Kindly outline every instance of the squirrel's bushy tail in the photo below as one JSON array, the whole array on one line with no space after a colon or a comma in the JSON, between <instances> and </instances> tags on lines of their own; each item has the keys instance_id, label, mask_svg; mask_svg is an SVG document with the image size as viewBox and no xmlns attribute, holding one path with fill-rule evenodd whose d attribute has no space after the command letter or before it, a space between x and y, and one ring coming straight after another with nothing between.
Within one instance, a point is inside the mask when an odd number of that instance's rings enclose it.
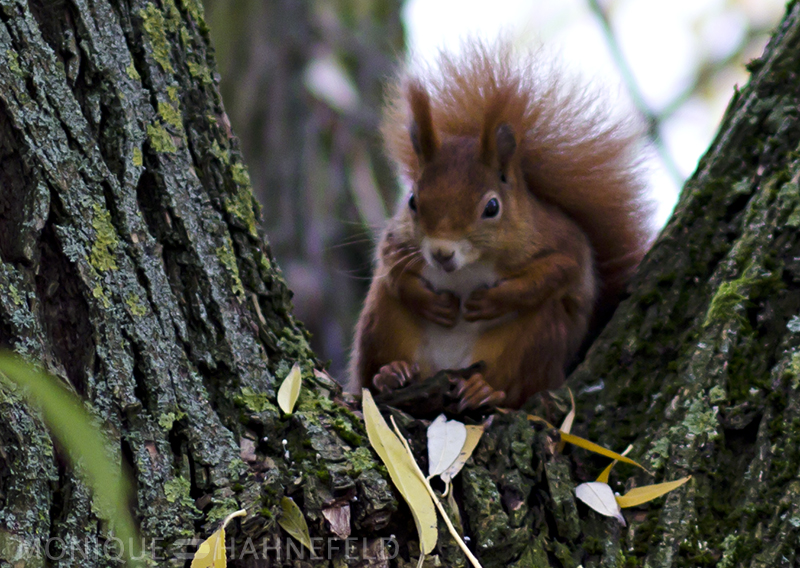
<instances>
[{"instance_id":1,"label":"squirrel's bushy tail","mask_svg":"<svg viewBox=\"0 0 800 568\"><path fill-rule=\"evenodd\" d=\"M536 197L558 207L572 218L588 236L593 248L598 275L602 284L601 297L611 300L619 295L649 245L649 207L644 198L640 156L643 150L639 131L631 121L617 118L611 103L561 72L541 50L518 56L506 41L489 45L474 39L465 43L459 56L441 54L435 64L417 70L405 69L389 89L382 130L388 152L403 174L413 179L418 173L418 161L409 136L410 117L408 99L408 85L421 85L429 94L434 129L439 140L451 136L479 137L488 114L496 115L491 119L510 124L519 138L521 162L528 187Z\"/></svg>"}]
</instances>

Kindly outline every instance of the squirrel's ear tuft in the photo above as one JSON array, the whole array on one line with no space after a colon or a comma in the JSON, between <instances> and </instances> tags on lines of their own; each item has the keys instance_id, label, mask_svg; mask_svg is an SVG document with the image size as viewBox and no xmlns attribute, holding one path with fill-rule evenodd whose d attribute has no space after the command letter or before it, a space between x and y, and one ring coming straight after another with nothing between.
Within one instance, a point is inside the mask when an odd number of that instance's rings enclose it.
<instances>
[{"instance_id":1,"label":"squirrel's ear tuft","mask_svg":"<svg viewBox=\"0 0 800 568\"><path fill-rule=\"evenodd\" d=\"M414 80L408 84L408 99L412 116L412 121L409 130L412 146L422 165L432 160L438 148L438 141L434 130L429 95L420 82Z\"/></svg>"},{"instance_id":2,"label":"squirrel's ear tuft","mask_svg":"<svg viewBox=\"0 0 800 568\"><path fill-rule=\"evenodd\" d=\"M507 123L501 123L496 130L495 137L496 151L499 168L501 171L505 172L508 165L515 152L517 145L514 132L511 126Z\"/></svg>"},{"instance_id":3,"label":"squirrel's ear tuft","mask_svg":"<svg viewBox=\"0 0 800 568\"><path fill-rule=\"evenodd\" d=\"M480 139L479 158L485 165L491 168L498 168L501 172L505 172L516 150L517 143L514 131L510 124L503 122L499 122L503 107L500 99L490 103L486 113Z\"/></svg>"}]
</instances>

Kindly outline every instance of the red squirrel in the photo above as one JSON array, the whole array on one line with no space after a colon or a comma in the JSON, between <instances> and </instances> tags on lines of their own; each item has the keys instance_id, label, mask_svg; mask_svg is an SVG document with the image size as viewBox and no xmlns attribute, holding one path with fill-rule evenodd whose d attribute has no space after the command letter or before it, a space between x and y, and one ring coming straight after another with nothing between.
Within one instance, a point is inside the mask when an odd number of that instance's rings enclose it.
<instances>
[{"instance_id":1,"label":"red squirrel","mask_svg":"<svg viewBox=\"0 0 800 568\"><path fill-rule=\"evenodd\" d=\"M352 392L367 387L380 393L447 369L460 369L483 360L485 371L459 384L460 409L490 404L518 408L533 394L562 385L566 367L582 345L594 313L615 308L623 289L648 246L648 229L637 157L638 135L625 121L615 121L584 88L568 86L562 75L544 67L538 53L519 59L502 42L491 47L472 40L460 56L441 55L437 65L422 73L404 72L391 88L382 127L387 152L413 187L386 226L377 249L377 267L356 329L349 387Z\"/></svg>"}]
</instances>

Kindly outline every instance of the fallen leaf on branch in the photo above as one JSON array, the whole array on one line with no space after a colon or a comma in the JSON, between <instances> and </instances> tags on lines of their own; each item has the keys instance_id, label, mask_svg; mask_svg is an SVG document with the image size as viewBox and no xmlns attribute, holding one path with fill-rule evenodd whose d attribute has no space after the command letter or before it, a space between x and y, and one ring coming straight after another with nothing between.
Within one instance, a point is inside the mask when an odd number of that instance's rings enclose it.
<instances>
[{"instance_id":1,"label":"fallen leaf on branch","mask_svg":"<svg viewBox=\"0 0 800 568\"><path fill-rule=\"evenodd\" d=\"M291 497L285 497L281 500L282 514L277 523L289 534L297 540L313 553L312 545L309 530L305 519L302 512Z\"/></svg>"},{"instance_id":2,"label":"fallen leaf on branch","mask_svg":"<svg viewBox=\"0 0 800 568\"><path fill-rule=\"evenodd\" d=\"M455 420L448 421L444 414L440 414L430 425L427 430L429 478L443 474L457 459L467 439L467 430L464 424Z\"/></svg>"},{"instance_id":3,"label":"fallen leaf on branch","mask_svg":"<svg viewBox=\"0 0 800 568\"><path fill-rule=\"evenodd\" d=\"M617 496L616 500L621 508L626 508L636 506L651 501L681 486L691 479L691 475L674 481L638 487L631 490L623 496Z\"/></svg>"},{"instance_id":4,"label":"fallen leaf on branch","mask_svg":"<svg viewBox=\"0 0 800 568\"><path fill-rule=\"evenodd\" d=\"M223 522L221 527L210 536L198 547L191 564L191 568L223 568L227 567L225 537L225 528L233 518L247 515L244 509L230 514Z\"/></svg>"},{"instance_id":5,"label":"fallen leaf on branch","mask_svg":"<svg viewBox=\"0 0 800 568\"><path fill-rule=\"evenodd\" d=\"M449 493L450 482L461 470L474 451L484 432L485 428L485 424L480 425L472 425L466 426L466 440L457 458L440 476L447 486L445 494Z\"/></svg>"},{"instance_id":6,"label":"fallen leaf on branch","mask_svg":"<svg viewBox=\"0 0 800 568\"><path fill-rule=\"evenodd\" d=\"M535 422L540 423L544 425L548 428L556 428L546 420L540 417L534 415L528 414L527 416L527 420L531 422Z\"/></svg>"},{"instance_id":7,"label":"fallen leaf on branch","mask_svg":"<svg viewBox=\"0 0 800 568\"><path fill-rule=\"evenodd\" d=\"M636 466L648 473L650 473L647 469L635 461L622 455L607 449L595 443L580 437L567 433L561 432L561 436L562 440L582 448L616 460Z\"/></svg>"},{"instance_id":8,"label":"fallen leaf on branch","mask_svg":"<svg viewBox=\"0 0 800 568\"><path fill-rule=\"evenodd\" d=\"M648 470L638 463L622 455L607 449L595 443L575 435L559 430L560 435L563 442L567 442L592 452L626 463L637 466L646 472L652 475ZM547 428L555 429L555 427L543 418L530 414L526 416L529 421L544 424Z\"/></svg>"},{"instance_id":9,"label":"fallen leaf on branch","mask_svg":"<svg viewBox=\"0 0 800 568\"><path fill-rule=\"evenodd\" d=\"M576 407L574 397L572 393L571 389L567 388L570 396L571 404L571 409L565 418L561 426L560 431L561 432L569 434L575 418L576 412ZM562 453L566 442L562 439L558 445L557 452Z\"/></svg>"},{"instance_id":10,"label":"fallen leaf on branch","mask_svg":"<svg viewBox=\"0 0 800 568\"><path fill-rule=\"evenodd\" d=\"M301 372L299 364L295 363L287 376L281 385L278 392L277 399L279 407L287 414L292 414L297 400L299 396L302 380Z\"/></svg>"},{"instance_id":11,"label":"fallen leaf on branch","mask_svg":"<svg viewBox=\"0 0 800 568\"><path fill-rule=\"evenodd\" d=\"M385 465L394 484L399 490L412 512L420 539L420 548L423 555L429 554L435 546L438 538L436 512L422 475L417 465L409 455L401 441L386 423L379 411L369 390L363 389L362 401L364 418L370 443Z\"/></svg>"},{"instance_id":12,"label":"fallen leaf on branch","mask_svg":"<svg viewBox=\"0 0 800 568\"><path fill-rule=\"evenodd\" d=\"M438 509L451 535L474 568L482 568L481 564L467 546L452 523L445 510L440 498L432 488L430 484L429 479L425 478L414 457L410 447L397 426L394 417L390 417L398 440L400 441L409 457L409 462L413 467L419 479L423 481L424 486L432 500ZM418 563L417 568L422 568L425 558L425 554L421 554Z\"/></svg>"},{"instance_id":13,"label":"fallen leaf on branch","mask_svg":"<svg viewBox=\"0 0 800 568\"><path fill-rule=\"evenodd\" d=\"M640 464L626 456L633 447L629 445L621 455L595 443L570 433L575 416L575 404L571 390L570 395L572 402L572 408L566 417L559 432L561 437L561 442L558 447L559 453L563 448L564 443L570 443L584 449L613 459L614 461L603 470L595 482L582 483L576 487L576 497L601 514L616 518L625 526L625 521L620 509L631 507L645 503L657 498L681 486L689 480L691 476L674 481L634 488L623 496L615 495L608 483L611 470L618 461L637 466L649 474L653 475ZM533 415L526 415L529 421L543 424L549 428L555 428L549 422L540 417Z\"/></svg>"},{"instance_id":14,"label":"fallen leaf on branch","mask_svg":"<svg viewBox=\"0 0 800 568\"><path fill-rule=\"evenodd\" d=\"M611 470L618 461L616 459L604 469L598 477L596 481L604 483L608 483ZM626 457L633 447L631 444L626 449L621 455Z\"/></svg>"},{"instance_id":15,"label":"fallen leaf on branch","mask_svg":"<svg viewBox=\"0 0 800 568\"><path fill-rule=\"evenodd\" d=\"M589 482L578 485L575 490L576 497L582 501L595 511L603 515L616 518L623 526L627 525L621 513L620 507L612 490L608 484L600 482Z\"/></svg>"}]
</instances>

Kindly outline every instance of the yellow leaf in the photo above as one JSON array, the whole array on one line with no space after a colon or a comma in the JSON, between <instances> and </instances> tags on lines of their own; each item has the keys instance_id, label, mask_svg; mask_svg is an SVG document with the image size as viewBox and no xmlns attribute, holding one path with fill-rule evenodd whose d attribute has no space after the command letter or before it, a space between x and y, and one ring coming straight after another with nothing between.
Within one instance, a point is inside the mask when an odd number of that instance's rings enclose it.
<instances>
[{"instance_id":1,"label":"yellow leaf","mask_svg":"<svg viewBox=\"0 0 800 568\"><path fill-rule=\"evenodd\" d=\"M309 530L305 519L301 511L291 497L285 497L281 500L282 514L277 523L288 533L302 544L313 553L312 545Z\"/></svg>"},{"instance_id":2,"label":"yellow leaf","mask_svg":"<svg viewBox=\"0 0 800 568\"><path fill-rule=\"evenodd\" d=\"M596 480L597 482L604 483L608 484L609 480L610 473L613 467L617 462L617 460L614 460L603 470Z\"/></svg>"},{"instance_id":3,"label":"yellow leaf","mask_svg":"<svg viewBox=\"0 0 800 568\"><path fill-rule=\"evenodd\" d=\"M439 511L451 535L463 552L467 557L474 568L482 568L479 562L472 552L468 548L449 518L442 504L440 499L430 485L429 480L424 475L416 462L410 447L397 426L395 422L394 417L390 417L397 438L403 446L409 459L409 463L413 468L416 473L418 479L422 480L426 490ZM421 553L418 562L418 568L422 568L425 558L425 553Z\"/></svg>"},{"instance_id":4,"label":"yellow leaf","mask_svg":"<svg viewBox=\"0 0 800 568\"><path fill-rule=\"evenodd\" d=\"M458 474L474 451L484 432L485 425L468 425L466 428L466 440L457 458L450 467L441 474L441 479L447 484L449 490L449 482Z\"/></svg>"},{"instance_id":5,"label":"yellow leaf","mask_svg":"<svg viewBox=\"0 0 800 568\"><path fill-rule=\"evenodd\" d=\"M299 396L302 379L299 364L295 363L286 378L281 385L278 392L278 404L285 414L290 414L293 412L296 402Z\"/></svg>"},{"instance_id":6,"label":"yellow leaf","mask_svg":"<svg viewBox=\"0 0 800 568\"><path fill-rule=\"evenodd\" d=\"M607 449L595 443L585 439L565 432L561 432L561 436L562 440L582 448L599 454L622 462L637 466L638 467L649 473L645 468L633 460L622 455Z\"/></svg>"},{"instance_id":7,"label":"yellow leaf","mask_svg":"<svg viewBox=\"0 0 800 568\"><path fill-rule=\"evenodd\" d=\"M411 463L411 458L407 453L401 441L389 427L381 415L369 390L363 389L362 406L367 432L370 443L381 459L389 472L391 478L410 508L415 521L420 540L420 549L424 555L429 554L435 546L438 539L436 513L433 503L424 482L424 478L415 463Z\"/></svg>"},{"instance_id":8,"label":"yellow leaf","mask_svg":"<svg viewBox=\"0 0 800 568\"><path fill-rule=\"evenodd\" d=\"M619 460L613 460L603 471L597 479L597 482L608 483L611 470L618 461ZM627 455L633 447L631 444L626 449L621 455L626 457Z\"/></svg>"},{"instance_id":9,"label":"yellow leaf","mask_svg":"<svg viewBox=\"0 0 800 568\"><path fill-rule=\"evenodd\" d=\"M636 462L622 455L607 449L595 443L575 435L559 430L562 441L575 445L582 448L616 460L636 466L642 469L646 472L650 474L648 470ZM526 415L529 421L543 424L550 429L555 427L544 419L534 415Z\"/></svg>"},{"instance_id":10,"label":"yellow leaf","mask_svg":"<svg viewBox=\"0 0 800 568\"><path fill-rule=\"evenodd\" d=\"M576 413L576 407L573 395L571 389L567 388L569 393L571 401L571 409L565 418L561 426L560 431L568 434L571 432L571 428L573 424ZM562 439L558 446L557 450L560 454L563 450L566 442Z\"/></svg>"},{"instance_id":11,"label":"yellow leaf","mask_svg":"<svg viewBox=\"0 0 800 568\"><path fill-rule=\"evenodd\" d=\"M195 553L191 568L226 568L225 530L221 528L209 537L200 545Z\"/></svg>"},{"instance_id":12,"label":"yellow leaf","mask_svg":"<svg viewBox=\"0 0 800 568\"><path fill-rule=\"evenodd\" d=\"M651 501L679 487L687 482L692 476L688 476L681 479L674 481L634 488L624 495L616 497L617 502L621 508L626 508L636 506Z\"/></svg>"},{"instance_id":13,"label":"yellow leaf","mask_svg":"<svg viewBox=\"0 0 800 568\"><path fill-rule=\"evenodd\" d=\"M209 537L198 547L191 564L191 568L225 568L227 564L226 560L225 529L228 524L233 518L246 515L246 510L240 510L233 513L226 518L220 528Z\"/></svg>"}]
</instances>

